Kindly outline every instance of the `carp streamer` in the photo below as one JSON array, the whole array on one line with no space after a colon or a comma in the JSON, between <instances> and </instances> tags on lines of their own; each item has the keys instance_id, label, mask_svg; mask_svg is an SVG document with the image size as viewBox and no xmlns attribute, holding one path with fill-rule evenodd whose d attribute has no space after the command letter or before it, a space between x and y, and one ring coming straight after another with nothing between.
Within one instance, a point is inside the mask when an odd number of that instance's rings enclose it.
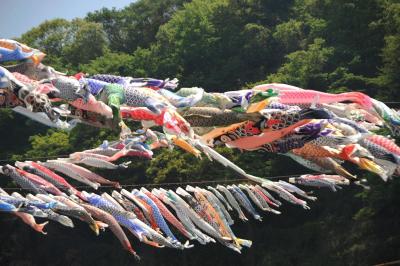
<instances>
[{"instance_id":1,"label":"carp streamer","mask_svg":"<svg viewBox=\"0 0 400 266\"><path fill-rule=\"evenodd\" d=\"M38 232L45 234L46 223L38 224L34 218L40 217L72 228L78 220L87 224L97 234L108 227L126 250L139 259L127 236L131 234L145 244L158 248L192 249L194 241L202 245L216 241L230 249L240 253L242 249L251 247L253 241L237 237L231 228L237 218L244 222L251 218L262 222L263 215L280 215L279 207L286 202L309 209L309 203L317 198L299 187L325 188L334 192L346 185L358 185L368 189L365 183L341 165L345 162L353 163L359 168L376 174L385 182L400 174L400 148L390 137L374 133L385 127L395 136L400 135L400 114L382 102L356 91L334 94L275 83L258 85L250 89L213 93L197 87L181 88L177 79L163 79L124 77L99 73L94 75L79 73L70 76L42 63L45 53L13 40L0 39L0 63L15 62L0 67L0 108L9 108L42 124L62 130L71 130L79 123L120 131L120 140L104 140L101 146L55 158L42 161L26 160L0 166L1 174L7 176L20 186L25 195L0 189L0 211L14 215ZM211 186L189 184L175 189L164 189L161 184L150 191L144 186L129 191L114 180L110 180L86 168L125 169L136 156L152 160L155 149L178 147L198 158L204 157L215 161L237 173L245 181L236 184L225 182ZM248 173L216 151L216 146L224 146L242 151L256 151L286 155L316 174L293 176L275 181ZM126 125L125 121L140 121L143 129L133 131ZM115 188L107 193L94 193L101 186ZM160 133L151 127L162 127ZM74 186L79 181L83 186ZM89 191L80 190L84 186Z\"/></svg>"}]
</instances>

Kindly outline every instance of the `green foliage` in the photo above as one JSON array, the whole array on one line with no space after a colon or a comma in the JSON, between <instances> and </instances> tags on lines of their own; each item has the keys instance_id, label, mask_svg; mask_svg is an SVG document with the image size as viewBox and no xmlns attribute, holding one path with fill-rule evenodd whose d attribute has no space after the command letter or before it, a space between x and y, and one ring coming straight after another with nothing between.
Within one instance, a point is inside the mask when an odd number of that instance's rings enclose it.
<instances>
[{"instance_id":1,"label":"green foliage","mask_svg":"<svg viewBox=\"0 0 400 266\"><path fill-rule=\"evenodd\" d=\"M329 59L333 54L334 49L331 47L324 47L325 41L319 38L314 40L314 43L310 44L307 50L300 50L292 53L286 56L287 62L274 74L269 75L267 78L267 82L275 82L291 84L304 88L308 88L321 87L321 85L327 85L326 81L328 73L324 72L324 67Z\"/></svg>"},{"instance_id":2,"label":"green foliage","mask_svg":"<svg viewBox=\"0 0 400 266\"><path fill-rule=\"evenodd\" d=\"M179 9L187 0L171 0L161 1L143 0L141 1L136 1L128 6L120 10L103 8L103 9L87 14L87 20L102 24L110 42L110 50L129 53L134 52L138 47L147 48L155 41L155 36L160 26L169 21L175 11Z\"/></svg>"},{"instance_id":3,"label":"green foliage","mask_svg":"<svg viewBox=\"0 0 400 266\"><path fill-rule=\"evenodd\" d=\"M69 21L62 19L55 19L53 20L45 21L45 22L23 34L19 40L30 45L41 49L47 53L51 56L60 57L62 54L62 50L65 43L65 38L67 34L69 27L71 23Z\"/></svg>"},{"instance_id":4,"label":"green foliage","mask_svg":"<svg viewBox=\"0 0 400 266\"><path fill-rule=\"evenodd\" d=\"M86 21L82 20L73 20L71 27L71 32L68 34L74 39L64 47L63 52L66 57L65 59L71 66L75 66L83 63L87 63L91 60L99 56L103 55L106 50L108 44L107 43L106 36L101 24Z\"/></svg>"},{"instance_id":5,"label":"green foliage","mask_svg":"<svg viewBox=\"0 0 400 266\"><path fill-rule=\"evenodd\" d=\"M387 95L399 96L400 85L400 63L398 59L400 55L400 50L399 52L400 44L400 34L399 30L400 22L400 18L399 14L400 8L400 3L390 3L390 1L386 1L384 6L385 8L384 25L388 34L384 38L385 43L382 51L382 55L383 65L381 68L381 74L377 80L378 85L389 89L391 93L380 93L380 97L388 99Z\"/></svg>"},{"instance_id":6,"label":"green foliage","mask_svg":"<svg viewBox=\"0 0 400 266\"><path fill-rule=\"evenodd\" d=\"M304 25L302 21L297 21L292 19L287 22L277 25L276 30L273 35L274 38L280 42L285 49L286 51L291 52L296 50L303 46L301 43L304 39L303 29Z\"/></svg>"},{"instance_id":7,"label":"green foliage","mask_svg":"<svg viewBox=\"0 0 400 266\"><path fill-rule=\"evenodd\" d=\"M198 68L203 68L209 64L209 59L218 57L214 50L209 48L215 46L220 38L214 37L216 29L212 22L212 17L218 9L226 8L228 1L195 1L186 5L183 10L177 12L170 22L161 27L157 35L158 45L152 47L156 56L161 56L161 61L160 70L171 74L176 73L180 74L184 79L192 81L194 86L194 78L198 84L202 84L208 77L203 73L197 71Z\"/></svg>"},{"instance_id":8,"label":"green foliage","mask_svg":"<svg viewBox=\"0 0 400 266\"><path fill-rule=\"evenodd\" d=\"M103 56L98 57L87 64L81 65L81 71L91 74L98 73L104 73L118 75L123 75L127 76L131 74L133 70L130 67L133 60L133 56L123 53L106 52Z\"/></svg>"},{"instance_id":9,"label":"green foliage","mask_svg":"<svg viewBox=\"0 0 400 266\"><path fill-rule=\"evenodd\" d=\"M179 10L171 19L158 30L156 42L148 48L146 54L150 60L150 66L146 64L141 67L148 73L155 75L175 76L180 78L182 86L201 86L218 91L230 88L237 88L244 85L246 81L255 81L260 79L265 75L265 71L270 70L276 57L271 56L275 51L271 34L270 24L277 23L269 20L272 16L279 17L286 6L285 4L270 5L253 2L219 1L213 0L211 1L194 1L184 5L183 9ZM268 14L263 14L265 10L269 10Z\"/></svg>"},{"instance_id":10,"label":"green foliage","mask_svg":"<svg viewBox=\"0 0 400 266\"><path fill-rule=\"evenodd\" d=\"M95 58L104 54L108 46L105 33L101 24L90 22L80 19L76 19L70 22L62 19L56 19L47 21L29 31L21 36L20 41L26 43L31 46L40 49L48 55L45 59L45 63L49 64L57 69L73 71L79 69L79 64L84 64Z\"/></svg>"},{"instance_id":11,"label":"green foliage","mask_svg":"<svg viewBox=\"0 0 400 266\"><path fill-rule=\"evenodd\" d=\"M30 141L32 146L32 150L26 152L27 157L41 157L50 156L65 155L71 152L71 147L69 142L68 133L60 131L54 131L50 130L45 136L39 135L31 136Z\"/></svg>"},{"instance_id":12,"label":"green foliage","mask_svg":"<svg viewBox=\"0 0 400 266\"><path fill-rule=\"evenodd\" d=\"M33 135L43 133L45 133L48 128L37 123L32 121L30 121L20 115L14 113L10 110L4 109L0 109L0 128L2 129L0 135L1 146L0 153L0 159L8 159L15 154L23 154L30 146L29 138Z\"/></svg>"}]
</instances>

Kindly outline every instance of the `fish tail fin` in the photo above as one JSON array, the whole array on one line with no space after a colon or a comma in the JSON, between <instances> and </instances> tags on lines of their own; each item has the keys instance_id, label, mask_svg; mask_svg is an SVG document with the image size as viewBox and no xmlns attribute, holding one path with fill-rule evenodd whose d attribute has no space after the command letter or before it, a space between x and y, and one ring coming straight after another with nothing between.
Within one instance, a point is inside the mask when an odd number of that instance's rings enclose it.
<instances>
[{"instance_id":1,"label":"fish tail fin","mask_svg":"<svg viewBox=\"0 0 400 266\"><path fill-rule=\"evenodd\" d=\"M98 189L101 185L98 183L93 183L90 185L93 189L98 190Z\"/></svg>"},{"instance_id":2,"label":"fish tail fin","mask_svg":"<svg viewBox=\"0 0 400 266\"><path fill-rule=\"evenodd\" d=\"M216 240L214 238L210 237L207 236L207 242L217 243L216 242Z\"/></svg>"},{"instance_id":3,"label":"fish tail fin","mask_svg":"<svg viewBox=\"0 0 400 266\"><path fill-rule=\"evenodd\" d=\"M344 177L351 179L356 179L358 178L354 175L353 175L346 170L346 169L341 166L341 165L338 164L334 166L334 171L338 174Z\"/></svg>"},{"instance_id":4,"label":"fish tail fin","mask_svg":"<svg viewBox=\"0 0 400 266\"><path fill-rule=\"evenodd\" d=\"M240 212L239 214L239 218L243 221L247 222L248 220L248 219L243 212Z\"/></svg>"},{"instance_id":5,"label":"fish tail fin","mask_svg":"<svg viewBox=\"0 0 400 266\"><path fill-rule=\"evenodd\" d=\"M32 56L30 57L33 63L36 65L40 64L43 59L46 55L45 53L41 52L34 52Z\"/></svg>"},{"instance_id":6,"label":"fish tail fin","mask_svg":"<svg viewBox=\"0 0 400 266\"><path fill-rule=\"evenodd\" d=\"M74 228L74 226L73 221L68 217L63 215L59 215L57 220L59 223L67 227Z\"/></svg>"},{"instance_id":7,"label":"fish tail fin","mask_svg":"<svg viewBox=\"0 0 400 266\"><path fill-rule=\"evenodd\" d=\"M141 258L137 253L133 251L133 252L130 251L131 254L134 255L136 261L140 261L141 259Z\"/></svg>"},{"instance_id":8,"label":"fish tail fin","mask_svg":"<svg viewBox=\"0 0 400 266\"><path fill-rule=\"evenodd\" d=\"M182 246L186 249L194 247L194 246L192 243L191 245L189 241L186 241L184 245Z\"/></svg>"},{"instance_id":9,"label":"fish tail fin","mask_svg":"<svg viewBox=\"0 0 400 266\"><path fill-rule=\"evenodd\" d=\"M249 248L252 246L252 242L253 241L244 239L236 238L235 241L241 246L243 246Z\"/></svg>"},{"instance_id":10,"label":"fish tail fin","mask_svg":"<svg viewBox=\"0 0 400 266\"><path fill-rule=\"evenodd\" d=\"M142 239L143 243L144 243L157 248L164 248L164 246L157 243L148 239L146 238L148 237L143 237L143 241Z\"/></svg>"},{"instance_id":11,"label":"fish tail fin","mask_svg":"<svg viewBox=\"0 0 400 266\"><path fill-rule=\"evenodd\" d=\"M222 236L221 238L226 241L232 241L232 238L230 237Z\"/></svg>"},{"instance_id":12,"label":"fish tail fin","mask_svg":"<svg viewBox=\"0 0 400 266\"><path fill-rule=\"evenodd\" d=\"M228 245L226 246L233 250L240 254L241 254L241 247L237 247L237 246L230 244L232 245Z\"/></svg>"},{"instance_id":13,"label":"fish tail fin","mask_svg":"<svg viewBox=\"0 0 400 266\"><path fill-rule=\"evenodd\" d=\"M43 233L41 234L47 235L47 232L44 231L44 227L48 224L48 221L45 222L40 224L36 224L34 225L34 229L38 232Z\"/></svg>"},{"instance_id":14,"label":"fish tail fin","mask_svg":"<svg viewBox=\"0 0 400 266\"><path fill-rule=\"evenodd\" d=\"M118 165L118 168L121 169L127 169L128 167L131 163L131 161L127 161L129 162L125 162Z\"/></svg>"},{"instance_id":15,"label":"fish tail fin","mask_svg":"<svg viewBox=\"0 0 400 266\"><path fill-rule=\"evenodd\" d=\"M353 92L347 92L339 94L339 95L343 95L349 97L349 100L351 100L359 104L368 110L371 110L373 106L373 103L370 97L367 95L363 93L355 91L351 91Z\"/></svg>"},{"instance_id":16,"label":"fish tail fin","mask_svg":"<svg viewBox=\"0 0 400 266\"><path fill-rule=\"evenodd\" d=\"M380 159L376 159L376 163L381 166L385 169L388 176L388 177L392 177L395 173L396 169L397 169L398 165L392 162Z\"/></svg>"},{"instance_id":17,"label":"fish tail fin","mask_svg":"<svg viewBox=\"0 0 400 266\"><path fill-rule=\"evenodd\" d=\"M274 209L270 208L268 211L277 215L281 214L281 212Z\"/></svg>"},{"instance_id":18,"label":"fish tail fin","mask_svg":"<svg viewBox=\"0 0 400 266\"><path fill-rule=\"evenodd\" d=\"M312 196L304 195L305 198L312 201L315 201L319 198Z\"/></svg>"},{"instance_id":19,"label":"fish tail fin","mask_svg":"<svg viewBox=\"0 0 400 266\"><path fill-rule=\"evenodd\" d=\"M140 261L141 259L141 257L133 250L134 249L130 247L130 248L127 249L129 253L133 255L135 258L135 260Z\"/></svg>"},{"instance_id":20,"label":"fish tail fin","mask_svg":"<svg viewBox=\"0 0 400 266\"><path fill-rule=\"evenodd\" d=\"M105 228L109 227L109 225L103 222L99 221L95 221L96 224L99 228L100 229L103 231L105 230Z\"/></svg>"},{"instance_id":21,"label":"fish tail fin","mask_svg":"<svg viewBox=\"0 0 400 266\"><path fill-rule=\"evenodd\" d=\"M364 189L366 190L370 190L370 186L365 185L360 182L362 181L357 181L355 182L354 183L354 184L360 186Z\"/></svg>"},{"instance_id":22,"label":"fish tail fin","mask_svg":"<svg viewBox=\"0 0 400 266\"><path fill-rule=\"evenodd\" d=\"M34 65L38 65L40 62L40 61L39 57L35 54L33 54L30 58L34 64Z\"/></svg>"},{"instance_id":23,"label":"fish tail fin","mask_svg":"<svg viewBox=\"0 0 400 266\"><path fill-rule=\"evenodd\" d=\"M130 240L126 240L125 242L124 240L124 246L127 251L134 256L137 261L140 261L141 258L140 257L132 247L130 242L128 241Z\"/></svg>"},{"instance_id":24,"label":"fish tail fin","mask_svg":"<svg viewBox=\"0 0 400 266\"><path fill-rule=\"evenodd\" d=\"M100 229L99 225L95 222L89 225L89 227L94 231L96 235L99 235L99 229Z\"/></svg>"},{"instance_id":25,"label":"fish tail fin","mask_svg":"<svg viewBox=\"0 0 400 266\"><path fill-rule=\"evenodd\" d=\"M385 182L388 180L388 176L386 171L384 169L374 162L368 159L364 158L360 158L360 162L358 164L360 168L370 171L379 175Z\"/></svg>"},{"instance_id":26,"label":"fish tail fin","mask_svg":"<svg viewBox=\"0 0 400 266\"><path fill-rule=\"evenodd\" d=\"M259 220L257 221L262 221L262 217L259 215L254 215L254 219Z\"/></svg>"}]
</instances>

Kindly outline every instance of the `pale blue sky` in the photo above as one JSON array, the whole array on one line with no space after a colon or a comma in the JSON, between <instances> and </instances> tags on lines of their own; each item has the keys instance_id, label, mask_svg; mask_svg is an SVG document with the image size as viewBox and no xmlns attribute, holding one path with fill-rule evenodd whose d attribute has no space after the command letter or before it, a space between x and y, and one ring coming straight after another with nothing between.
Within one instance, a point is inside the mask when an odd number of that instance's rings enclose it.
<instances>
[{"instance_id":1,"label":"pale blue sky","mask_svg":"<svg viewBox=\"0 0 400 266\"><path fill-rule=\"evenodd\" d=\"M89 12L97 10L103 7L111 8L115 7L119 9L124 7L135 0L0 0L0 38L9 38L18 37L33 27L38 25L46 20L57 18L64 18L69 20L78 17L84 17Z\"/></svg>"}]
</instances>

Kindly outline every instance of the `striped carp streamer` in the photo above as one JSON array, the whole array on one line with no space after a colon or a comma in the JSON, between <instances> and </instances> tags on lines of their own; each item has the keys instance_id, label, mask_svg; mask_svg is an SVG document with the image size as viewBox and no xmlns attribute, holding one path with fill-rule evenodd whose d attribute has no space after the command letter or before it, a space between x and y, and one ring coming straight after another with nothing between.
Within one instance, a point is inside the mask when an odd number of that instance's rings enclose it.
<instances>
[{"instance_id":1,"label":"striped carp streamer","mask_svg":"<svg viewBox=\"0 0 400 266\"><path fill-rule=\"evenodd\" d=\"M211 186L203 187L180 184L175 184L176 190L164 189L160 185L150 190L143 186L129 191L120 185L71 162L65 167L65 160L51 160L47 162L16 162L15 166L7 165L1 167L0 172L14 180L26 192L24 196L16 192L10 194L4 189L0 189L0 212L15 215L37 232L47 234L44 227L49 221L73 228L75 223L80 221L86 223L97 235L108 228L118 239L123 247L137 259L140 258L130 243L128 236L132 235L145 244L158 248L188 249L194 246L193 242L203 245L217 241L224 246L239 253L245 248L250 248L253 241L237 237L233 230L236 216L243 222L253 219L261 222L264 215L279 215L282 202L298 205L306 209L310 208L307 201L314 201L318 198L292 184L316 187L326 187L333 191L350 184L350 180L338 175L312 174L289 178L289 183L282 180L276 181L266 180L261 185L251 182L227 185L217 184ZM70 184L68 178L85 184L85 188L96 189L101 185L117 189L106 193L99 193L82 191ZM35 218L47 219L45 223L37 224ZM178 232L176 236L172 233L171 228Z\"/></svg>"}]
</instances>

